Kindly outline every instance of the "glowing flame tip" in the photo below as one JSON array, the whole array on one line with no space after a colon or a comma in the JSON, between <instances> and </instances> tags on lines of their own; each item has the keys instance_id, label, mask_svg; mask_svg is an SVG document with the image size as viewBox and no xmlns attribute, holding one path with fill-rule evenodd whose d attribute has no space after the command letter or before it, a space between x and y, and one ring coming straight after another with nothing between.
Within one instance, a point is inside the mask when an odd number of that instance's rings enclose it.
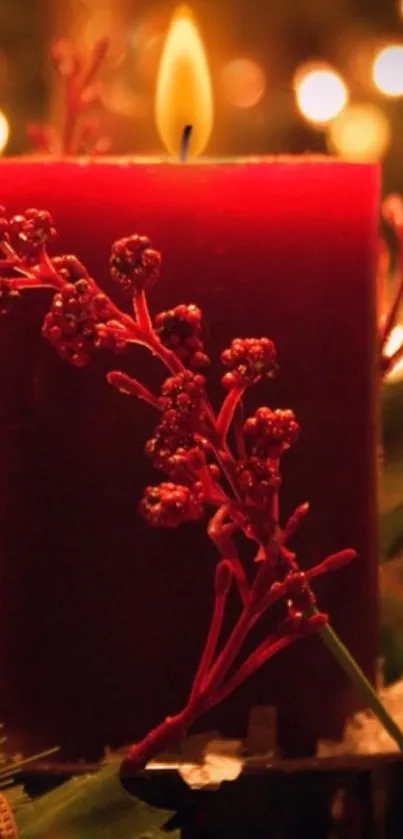
<instances>
[{"instance_id":1,"label":"glowing flame tip","mask_svg":"<svg viewBox=\"0 0 403 839\"><path fill-rule=\"evenodd\" d=\"M191 157L200 154L206 146L211 132L213 120L213 97L208 63L192 12L185 3L179 6L174 13L166 39L162 55L157 85L156 102L156 122L161 137L169 152L176 156L179 155L185 126L192 126L192 133L188 151Z\"/></svg>"}]
</instances>

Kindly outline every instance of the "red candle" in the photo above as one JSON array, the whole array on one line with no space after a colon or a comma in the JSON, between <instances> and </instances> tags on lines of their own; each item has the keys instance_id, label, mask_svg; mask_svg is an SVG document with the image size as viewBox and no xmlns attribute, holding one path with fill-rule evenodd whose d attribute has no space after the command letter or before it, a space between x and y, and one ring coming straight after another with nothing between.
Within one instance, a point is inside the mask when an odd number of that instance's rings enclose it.
<instances>
[{"instance_id":1,"label":"red candle","mask_svg":"<svg viewBox=\"0 0 403 839\"><path fill-rule=\"evenodd\" d=\"M298 503L309 500L313 510L299 537L300 554L306 567L346 545L358 549L359 560L317 585L321 606L368 675L373 676L377 649L375 455L375 282L379 174L378 167L307 158L188 164L125 160L53 162L18 160L1 163L0 202L12 213L33 206L50 210L59 233L57 253L76 253L96 279L123 307L127 305L109 279L108 262L112 241L134 232L149 236L163 256L163 278L149 296L154 313L184 301L201 306L208 326L207 346L213 360L236 337L267 335L276 342L281 370L276 382L259 385L246 411L260 404L293 408L303 429L298 447L288 457L281 499L284 519ZM136 347L120 357L101 351L89 366L79 370L63 364L39 333L52 293L35 290L25 297L19 316L2 323L0 331L1 449L2 479L0 501L4 526L1 541L1 711L13 743L26 750L58 741L70 757L95 756L106 742L116 746L139 739L164 716L183 707L209 623L216 554L201 523L171 532L149 530L136 509L144 484L159 480L142 451L156 421L150 406L122 397L105 383L105 372L115 367L137 374L156 388L164 375L158 363ZM285 651L200 723L231 735L243 735L251 705L270 703L278 705L280 743L289 754L309 753L317 737L338 737L347 715L360 705L357 695L316 637ZM218 362L210 370L212 401L218 406L223 395ZM197 131L192 142L204 144Z\"/></svg>"},{"instance_id":2,"label":"red candle","mask_svg":"<svg viewBox=\"0 0 403 839\"><path fill-rule=\"evenodd\" d=\"M126 163L3 162L0 199L11 212L33 205L50 209L60 234L58 252L76 252L97 279L117 300L119 293L108 280L108 257L112 241L132 232L146 233L164 256L163 279L150 295L155 313L182 301L200 304L208 324L208 347L214 359L234 336L269 335L277 345L282 374L258 393L259 403L294 408L303 430L297 450L289 455L282 499L285 513L298 503L309 499L313 510L300 538L307 565L334 550L353 545L359 552L358 562L326 580L320 589L321 604L367 673L371 676L376 652L376 574L374 444L374 265L379 175L376 167L321 160L293 160L190 166ZM45 744L57 738L77 755L139 737L166 712L180 707L202 644L211 605L215 553L199 525L172 533L149 531L135 510L144 484L157 479L141 450L156 421L151 408L113 392L104 381L104 372L114 366L158 380L161 368L138 349L118 358L102 353L83 371L62 363L39 335L42 316L50 302L50 292L31 292L18 318L1 324L1 354L3 505L2 587L2 714L10 730ZM315 735L337 735L345 717L358 704L356 695L318 640L310 639L271 663L213 715L225 732L243 731L250 703L277 702L284 744L295 750L310 746ZM211 370L215 404L222 394L217 368Z\"/></svg>"}]
</instances>

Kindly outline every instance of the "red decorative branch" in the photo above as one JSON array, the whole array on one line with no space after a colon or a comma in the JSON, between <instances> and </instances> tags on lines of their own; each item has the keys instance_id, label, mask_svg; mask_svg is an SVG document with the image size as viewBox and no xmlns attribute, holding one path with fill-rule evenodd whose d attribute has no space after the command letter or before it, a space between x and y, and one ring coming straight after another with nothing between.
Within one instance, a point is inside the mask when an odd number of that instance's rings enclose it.
<instances>
[{"instance_id":1,"label":"red decorative branch","mask_svg":"<svg viewBox=\"0 0 403 839\"><path fill-rule=\"evenodd\" d=\"M293 412L261 406L241 423L240 404L243 394L264 377L269 379L277 373L276 348L268 338L236 338L221 356L225 371L222 381L227 393L217 417L207 396L205 377L199 371L209 362L203 345L202 314L194 304L178 306L153 318L149 310L147 293L159 278L161 257L145 236L132 235L114 243L109 264L112 278L133 303L133 315L126 314L97 284L75 256L50 257L46 248L56 235L48 212L29 210L20 216L0 218L0 310L7 312L23 290L47 287L55 292L43 325L43 335L64 359L77 366L87 365L96 351L106 348L122 354L133 344L141 344L160 360L169 374L157 396L142 382L117 369L107 375L108 382L124 394L140 398L157 409L157 425L144 450L167 478L157 486L146 486L139 510L151 526L177 527L180 523L199 520L212 508L208 532L221 557L216 569L214 606L209 630L186 706L178 715L169 718L130 749L122 765L122 772L135 771L185 733L189 727L203 712L225 698L279 650L327 625L327 616L317 611L309 580L353 560L356 552L349 550L330 556L312 570L300 571L296 555L286 545L307 513L308 504L299 505L282 530L279 509L282 458L298 437L299 427ZM266 611L281 600L284 612L277 630L242 661L245 640ZM70 106L74 115L82 90L91 82L106 48L105 44L90 69L73 63L67 75L70 80ZM221 638L228 596L232 583L236 584L241 604L241 612L225 641ZM237 544L239 533L255 543L257 563L246 569ZM235 452L230 446L235 423ZM73 134L69 134L65 145L70 146Z\"/></svg>"},{"instance_id":2,"label":"red decorative branch","mask_svg":"<svg viewBox=\"0 0 403 839\"><path fill-rule=\"evenodd\" d=\"M99 121L87 116L99 103L99 93L97 77L103 64L109 48L109 39L105 37L96 41L88 57L74 51L72 45L64 40L57 41L52 47L52 57L62 80L65 107L63 115L64 119L60 137L50 125L35 123L28 126L28 133L37 153L71 155L84 152L94 154L106 153L110 146L108 139L99 135Z\"/></svg>"}]
</instances>

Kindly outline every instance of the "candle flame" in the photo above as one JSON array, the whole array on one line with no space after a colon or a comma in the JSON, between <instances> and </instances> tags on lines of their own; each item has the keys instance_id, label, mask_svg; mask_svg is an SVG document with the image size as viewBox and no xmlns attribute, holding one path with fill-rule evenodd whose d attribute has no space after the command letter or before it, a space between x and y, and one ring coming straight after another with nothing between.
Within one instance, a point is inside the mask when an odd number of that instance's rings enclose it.
<instances>
[{"instance_id":1,"label":"candle flame","mask_svg":"<svg viewBox=\"0 0 403 839\"><path fill-rule=\"evenodd\" d=\"M187 6L180 6L174 13L164 47L160 65L156 96L156 122L160 136L169 152L178 157L185 126L193 126L189 148L189 156L193 157L198 155L205 149L212 129L213 119L213 99L211 82L208 64L204 48L192 15Z\"/></svg>"}]
</instances>

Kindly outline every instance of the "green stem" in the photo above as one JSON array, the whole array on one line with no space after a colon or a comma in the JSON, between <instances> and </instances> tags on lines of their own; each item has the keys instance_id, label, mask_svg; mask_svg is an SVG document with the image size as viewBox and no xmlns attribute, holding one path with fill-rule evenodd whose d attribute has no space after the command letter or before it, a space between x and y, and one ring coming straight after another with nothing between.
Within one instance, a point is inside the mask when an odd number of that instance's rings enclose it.
<instances>
[{"instance_id":1,"label":"green stem","mask_svg":"<svg viewBox=\"0 0 403 839\"><path fill-rule=\"evenodd\" d=\"M378 719L392 739L395 741L401 751L403 751L403 733L381 702L374 689L364 674L339 637L328 623L319 633L324 644L340 665L353 684L357 687L362 697ZM312 613L316 614L318 610L314 609Z\"/></svg>"}]
</instances>

